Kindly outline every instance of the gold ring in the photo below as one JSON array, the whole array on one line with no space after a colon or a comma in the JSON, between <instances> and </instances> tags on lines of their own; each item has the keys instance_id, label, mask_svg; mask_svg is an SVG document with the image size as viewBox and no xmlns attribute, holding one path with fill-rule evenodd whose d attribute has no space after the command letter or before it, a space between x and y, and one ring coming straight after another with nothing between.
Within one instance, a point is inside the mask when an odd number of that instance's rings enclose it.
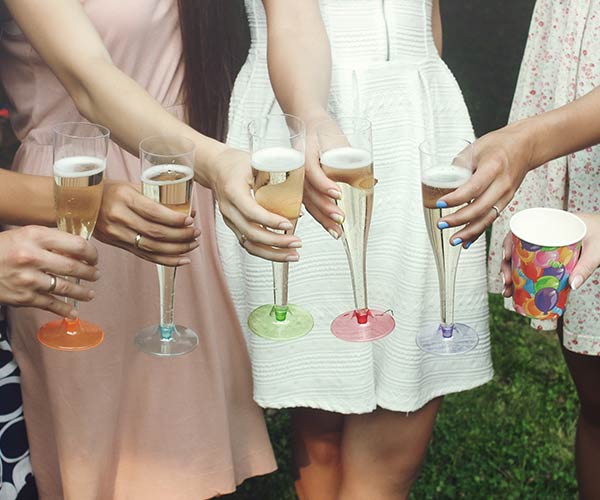
<instances>
[{"instance_id":1,"label":"gold ring","mask_svg":"<svg viewBox=\"0 0 600 500\"><path fill-rule=\"evenodd\" d=\"M140 242L142 238L142 235L139 233L137 233L135 237L134 244L134 248L138 249L139 247Z\"/></svg>"},{"instance_id":2,"label":"gold ring","mask_svg":"<svg viewBox=\"0 0 600 500\"><path fill-rule=\"evenodd\" d=\"M499 217L501 212L497 206L495 205L494 205L491 207L494 211L495 209L496 214L496 218L498 218Z\"/></svg>"},{"instance_id":3,"label":"gold ring","mask_svg":"<svg viewBox=\"0 0 600 500\"><path fill-rule=\"evenodd\" d=\"M51 275L50 276L51 279L50 284L47 290L47 293L52 293L56 289L57 283L57 279L55 276Z\"/></svg>"},{"instance_id":4,"label":"gold ring","mask_svg":"<svg viewBox=\"0 0 600 500\"><path fill-rule=\"evenodd\" d=\"M247 237L244 233L240 234L239 243L243 248L247 240Z\"/></svg>"}]
</instances>

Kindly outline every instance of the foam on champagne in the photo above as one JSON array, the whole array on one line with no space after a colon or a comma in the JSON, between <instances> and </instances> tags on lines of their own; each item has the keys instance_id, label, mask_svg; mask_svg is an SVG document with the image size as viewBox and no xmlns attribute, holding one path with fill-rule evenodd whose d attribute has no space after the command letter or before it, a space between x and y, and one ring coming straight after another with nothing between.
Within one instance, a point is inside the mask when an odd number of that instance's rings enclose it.
<instances>
[{"instance_id":1,"label":"foam on champagne","mask_svg":"<svg viewBox=\"0 0 600 500\"><path fill-rule=\"evenodd\" d=\"M436 189L449 189L453 190L466 183L471 176L471 170L463 167L454 166L449 166L438 168L434 168L424 172L422 179L423 184Z\"/></svg>"},{"instance_id":2,"label":"foam on champagne","mask_svg":"<svg viewBox=\"0 0 600 500\"><path fill-rule=\"evenodd\" d=\"M265 172L288 172L300 168L304 166L304 155L299 151L292 148L280 147L270 147L259 150L253 153L251 163L253 168Z\"/></svg>"},{"instance_id":3,"label":"foam on champagne","mask_svg":"<svg viewBox=\"0 0 600 500\"><path fill-rule=\"evenodd\" d=\"M333 169L345 170L365 168L370 166L372 162L372 155L367 151L362 149L351 147L340 147L322 153L320 160L321 164Z\"/></svg>"},{"instance_id":4,"label":"foam on champagne","mask_svg":"<svg viewBox=\"0 0 600 500\"><path fill-rule=\"evenodd\" d=\"M66 157L56 161L53 168L55 176L68 178L87 177L96 175L104 171L106 167L106 163L104 159L88 156L75 156L73 157Z\"/></svg>"},{"instance_id":5,"label":"foam on champagne","mask_svg":"<svg viewBox=\"0 0 600 500\"><path fill-rule=\"evenodd\" d=\"M192 168L187 166L176 164L161 164L149 168L143 171L142 176L142 182L145 184L162 186L180 183L187 181L193 178L194 172ZM166 173L176 173L182 175L179 178L170 180L155 179Z\"/></svg>"}]
</instances>

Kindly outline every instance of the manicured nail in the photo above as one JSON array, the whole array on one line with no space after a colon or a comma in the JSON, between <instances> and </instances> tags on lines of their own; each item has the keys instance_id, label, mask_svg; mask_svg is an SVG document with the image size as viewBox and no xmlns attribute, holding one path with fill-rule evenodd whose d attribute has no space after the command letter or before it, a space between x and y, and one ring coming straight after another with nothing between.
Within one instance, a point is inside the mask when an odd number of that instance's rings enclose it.
<instances>
[{"instance_id":1,"label":"manicured nail","mask_svg":"<svg viewBox=\"0 0 600 500\"><path fill-rule=\"evenodd\" d=\"M583 278L579 275L578 275L573 278L571 285L572 290L576 290L580 287L583 282Z\"/></svg>"},{"instance_id":2,"label":"manicured nail","mask_svg":"<svg viewBox=\"0 0 600 500\"><path fill-rule=\"evenodd\" d=\"M456 238L450 243L454 246L456 246L462 243L463 240L460 238Z\"/></svg>"},{"instance_id":3,"label":"manicured nail","mask_svg":"<svg viewBox=\"0 0 600 500\"><path fill-rule=\"evenodd\" d=\"M436 203L436 207L439 208L447 208L448 206L448 205L445 201L441 200L438 200Z\"/></svg>"},{"instance_id":4,"label":"manicured nail","mask_svg":"<svg viewBox=\"0 0 600 500\"><path fill-rule=\"evenodd\" d=\"M186 226L188 226L193 224L194 223L194 219L190 216L189 216L185 219L184 224Z\"/></svg>"},{"instance_id":5,"label":"manicured nail","mask_svg":"<svg viewBox=\"0 0 600 500\"><path fill-rule=\"evenodd\" d=\"M292 241L288 246L288 248L301 248L302 246L302 242L300 241Z\"/></svg>"},{"instance_id":6,"label":"manicured nail","mask_svg":"<svg viewBox=\"0 0 600 500\"><path fill-rule=\"evenodd\" d=\"M194 238L200 237L201 233L200 229L195 229L194 234Z\"/></svg>"},{"instance_id":7,"label":"manicured nail","mask_svg":"<svg viewBox=\"0 0 600 500\"><path fill-rule=\"evenodd\" d=\"M95 296L96 295L94 291L92 290L91 289L88 293L88 296L91 301Z\"/></svg>"},{"instance_id":8,"label":"manicured nail","mask_svg":"<svg viewBox=\"0 0 600 500\"><path fill-rule=\"evenodd\" d=\"M337 232L332 229L328 229L329 234L335 239L338 240L340 236Z\"/></svg>"},{"instance_id":9,"label":"manicured nail","mask_svg":"<svg viewBox=\"0 0 600 500\"><path fill-rule=\"evenodd\" d=\"M335 213L331 214L330 213L330 218L340 225L343 224L344 220L345 220L344 217L339 214Z\"/></svg>"},{"instance_id":10,"label":"manicured nail","mask_svg":"<svg viewBox=\"0 0 600 500\"><path fill-rule=\"evenodd\" d=\"M467 242L464 247L465 249L469 249L471 246L473 242L469 241L471 242Z\"/></svg>"},{"instance_id":11,"label":"manicured nail","mask_svg":"<svg viewBox=\"0 0 600 500\"><path fill-rule=\"evenodd\" d=\"M100 277L101 275L100 271L95 271L94 275L93 276L93 281L97 281Z\"/></svg>"},{"instance_id":12,"label":"manicured nail","mask_svg":"<svg viewBox=\"0 0 600 500\"><path fill-rule=\"evenodd\" d=\"M445 229L449 227L449 224L447 222L443 221L438 221L437 225L439 229Z\"/></svg>"},{"instance_id":13,"label":"manicured nail","mask_svg":"<svg viewBox=\"0 0 600 500\"><path fill-rule=\"evenodd\" d=\"M329 188L328 193L330 197L335 199L340 200L342 196L340 191L332 189L330 189Z\"/></svg>"},{"instance_id":14,"label":"manicured nail","mask_svg":"<svg viewBox=\"0 0 600 500\"><path fill-rule=\"evenodd\" d=\"M185 259L181 259L178 261L178 265L183 266L183 265L187 265L191 263L191 260L187 258L183 258Z\"/></svg>"},{"instance_id":15,"label":"manicured nail","mask_svg":"<svg viewBox=\"0 0 600 500\"><path fill-rule=\"evenodd\" d=\"M279 224L278 228L282 230L289 230L293 229L293 225L289 222L286 221Z\"/></svg>"},{"instance_id":16,"label":"manicured nail","mask_svg":"<svg viewBox=\"0 0 600 500\"><path fill-rule=\"evenodd\" d=\"M295 262L299 261L299 255L288 255L285 260L288 262Z\"/></svg>"}]
</instances>

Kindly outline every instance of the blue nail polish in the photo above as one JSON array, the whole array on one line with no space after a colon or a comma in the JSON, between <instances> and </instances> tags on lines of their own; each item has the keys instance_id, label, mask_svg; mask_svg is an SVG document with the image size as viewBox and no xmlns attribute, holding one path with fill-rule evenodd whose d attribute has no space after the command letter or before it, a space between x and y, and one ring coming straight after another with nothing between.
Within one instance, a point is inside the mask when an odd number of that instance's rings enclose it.
<instances>
[{"instance_id":1,"label":"blue nail polish","mask_svg":"<svg viewBox=\"0 0 600 500\"><path fill-rule=\"evenodd\" d=\"M454 246L456 246L462 243L464 241L460 238L456 238L450 243Z\"/></svg>"},{"instance_id":2,"label":"blue nail polish","mask_svg":"<svg viewBox=\"0 0 600 500\"><path fill-rule=\"evenodd\" d=\"M439 200L436 203L436 207L439 208L447 208L448 206L448 205L445 201Z\"/></svg>"},{"instance_id":3,"label":"blue nail polish","mask_svg":"<svg viewBox=\"0 0 600 500\"><path fill-rule=\"evenodd\" d=\"M468 244L467 242L464 248L466 249L469 249L472 244L472 242L468 242Z\"/></svg>"},{"instance_id":4,"label":"blue nail polish","mask_svg":"<svg viewBox=\"0 0 600 500\"><path fill-rule=\"evenodd\" d=\"M445 229L449 227L449 224L447 222L443 221L438 221L437 225L439 229Z\"/></svg>"}]
</instances>

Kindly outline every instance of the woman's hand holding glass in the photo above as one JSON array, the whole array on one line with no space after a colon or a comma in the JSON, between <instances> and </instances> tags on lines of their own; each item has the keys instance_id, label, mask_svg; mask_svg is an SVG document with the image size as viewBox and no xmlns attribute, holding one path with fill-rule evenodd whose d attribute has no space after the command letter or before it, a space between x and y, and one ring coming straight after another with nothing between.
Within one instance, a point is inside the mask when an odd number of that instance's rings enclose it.
<instances>
[{"instance_id":1,"label":"woman's hand holding glass","mask_svg":"<svg viewBox=\"0 0 600 500\"><path fill-rule=\"evenodd\" d=\"M270 212L259 205L254 199L251 192L253 181L250 158L248 153L228 147L215 156L211 162L211 187L218 203L225 222L237 237L241 245L251 254L268 260L282 262L291 262L299 260L299 255L295 249L301 247L301 241L297 236L277 233L270 230L290 230L294 226L288 219Z\"/></svg>"},{"instance_id":2,"label":"woman's hand holding glass","mask_svg":"<svg viewBox=\"0 0 600 500\"><path fill-rule=\"evenodd\" d=\"M171 210L145 197L140 191L139 186L120 182L106 182L104 189L102 203L95 229L94 236L100 241L126 250L148 261L168 266L176 266L189 264L190 260L183 256L199 247L197 239L200 235L200 230L193 226L194 220L191 216Z\"/></svg>"},{"instance_id":3,"label":"woman's hand holding glass","mask_svg":"<svg viewBox=\"0 0 600 500\"><path fill-rule=\"evenodd\" d=\"M77 317L77 312L72 304L60 300L56 296L66 297L85 302L92 300L94 293L88 287L63 279L67 277L95 281L99 278L99 271L95 266L98 259L97 251L91 243L80 237L46 227L29 226L0 233L0 303L16 306L35 307L52 312L58 315L73 318Z\"/></svg>"}]
</instances>

